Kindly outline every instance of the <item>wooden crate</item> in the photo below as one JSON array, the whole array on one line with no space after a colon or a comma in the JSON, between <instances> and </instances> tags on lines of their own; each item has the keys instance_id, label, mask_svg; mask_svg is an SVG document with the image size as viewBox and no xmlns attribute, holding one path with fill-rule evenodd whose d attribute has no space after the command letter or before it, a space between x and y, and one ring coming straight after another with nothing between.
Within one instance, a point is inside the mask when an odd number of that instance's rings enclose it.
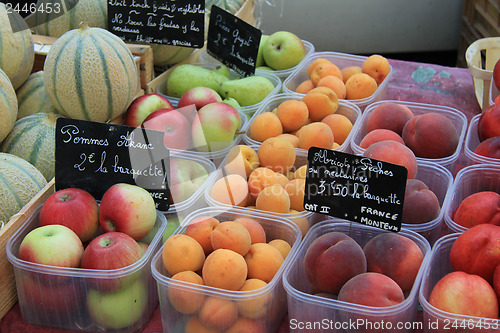
<instances>
[{"instance_id":1,"label":"wooden crate","mask_svg":"<svg viewBox=\"0 0 500 333\"><path fill-rule=\"evenodd\" d=\"M11 237L34 211L41 204L54 192L54 179L52 179L36 196L31 199L29 203L22 208L19 213L13 216L6 225L3 226L0 230L0 314L0 320L6 314L17 301L17 295L13 268L6 256L6 244Z\"/></svg>"}]
</instances>

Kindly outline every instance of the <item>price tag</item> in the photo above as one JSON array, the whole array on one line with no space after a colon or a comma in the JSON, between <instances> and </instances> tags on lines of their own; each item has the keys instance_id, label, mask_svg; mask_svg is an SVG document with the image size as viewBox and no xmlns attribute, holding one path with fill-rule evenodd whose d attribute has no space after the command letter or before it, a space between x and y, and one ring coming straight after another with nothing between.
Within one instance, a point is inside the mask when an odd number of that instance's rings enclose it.
<instances>
[{"instance_id":1,"label":"price tag","mask_svg":"<svg viewBox=\"0 0 500 333\"><path fill-rule=\"evenodd\" d=\"M304 206L306 210L324 214L395 232L400 231L407 174L407 169L403 166L337 151L313 147L308 150L308 159L305 189Z\"/></svg>"},{"instance_id":2,"label":"price tag","mask_svg":"<svg viewBox=\"0 0 500 333\"><path fill-rule=\"evenodd\" d=\"M260 30L228 12L212 4L210 15L209 27L207 41L207 52L212 56L227 66L243 76L249 76L255 73L256 62L260 40L262 33Z\"/></svg>"},{"instance_id":3,"label":"price tag","mask_svg":"<svg viewBox=\"0 0 500 333\"><path fill-rule=\"evenodd\" d=\"M164 44L195 48L201 48L204 44L205 1L201 0L166 0L162 1L150 0L109 0L107 5L108 7L108 30L126 41L144 43Z\"/></svg>"},{"instance_id":4,"label":"price tag","mask_svg":"<svg viewBox=\"0 0 500 333\"><path fill-rule=\"evenodd\" d=\"M58 118L56 123L55 172L55 184L56 190L72 187L84 189L100 200L107 189L117 183L126 183L139 186L149 191L155 201L157 210L167 211L170 203L170 193L168 185L169 169L169 151L164 144L164 133L162 132L127 126L65 118Z\"/></svg>"}]
</instances>

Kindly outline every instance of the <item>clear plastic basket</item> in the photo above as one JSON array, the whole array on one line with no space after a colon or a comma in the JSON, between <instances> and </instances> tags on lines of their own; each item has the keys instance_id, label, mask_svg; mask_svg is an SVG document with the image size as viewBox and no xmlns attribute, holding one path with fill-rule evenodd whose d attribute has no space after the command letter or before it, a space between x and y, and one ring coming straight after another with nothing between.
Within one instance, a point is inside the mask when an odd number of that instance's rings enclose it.
<instances>
[{"instance_id":1,"label":"clear plastic basket","mask_svg":"<svg viewBox=\"0 0 500 333\"><path fill-rule=\"evenodd\" d=\"M472 118L469 124L465 140L464 147L464 153L467 159L468 165L479 164L484 164L482 163L491 164L496 164L500 165L500 159L493 158L480 155L474 152L477 147L480 143L478 132L478 122L481 115L480 113Z\"/></svg>"}]
</instances>

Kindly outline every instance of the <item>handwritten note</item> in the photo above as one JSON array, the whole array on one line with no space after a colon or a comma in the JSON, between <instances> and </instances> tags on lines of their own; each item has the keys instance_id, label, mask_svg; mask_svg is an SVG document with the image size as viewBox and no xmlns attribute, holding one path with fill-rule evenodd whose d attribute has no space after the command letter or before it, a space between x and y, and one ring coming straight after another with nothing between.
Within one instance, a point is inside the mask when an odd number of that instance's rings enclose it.
<instances>
[{"instance_id":1,"label":"handwritten note","mask_svg":"<svg viewBox=\"0 0 500 333\"><path fill-rule=\"evenodd\" d=\"M211 9L208 35L207 40L207 52L220 61L243 76L248 76L255 73L256 62L260 40L262 34L260 30L228 12L214 5Z\"/></svg>"},{"instance_id":2,"label":"handwritten note","mask_svg":"<svg viewBox=\"0 0 500 333\"><path fill-rule=\"evenodd\" d=\"M204 35L205 1L201 0L167 0L163 1L151 0L108 0L108 30L128 42L164 44L196 48L201 48L204 44Z\"/></svg>"},{"instance_id":3,"label":"handwritten note","mask_svg":"<svg viewBox=\"0 0 500 333\"><path fill-rule=\"evenodd\" d=\"M56 190L71 187L81 188L92 194L96 199L100 199L106 190L114 184L123 182L140 186L148 190L155 200L157 208L162 211L168 210L170 201L170 194L168 186L169 168L169 152L163 144L164 133L140 128L64 118L58 118L56 125L55 176L55 182Z\"/></svg>"},{"instance_id":4,"label":"handwritten note","mask_svg":"<svg viewBox=\"0 0 500 333\"><path fill-rule=\"evenodd\" d=\"M405 167L364 157L331 150L312 147L308 153L308 168L306 178L306 187L304 201L304 206L306 210L312 211L357 222L382 229L396 232L400 231L407 172Z\"/></svg>"}]
</instances>

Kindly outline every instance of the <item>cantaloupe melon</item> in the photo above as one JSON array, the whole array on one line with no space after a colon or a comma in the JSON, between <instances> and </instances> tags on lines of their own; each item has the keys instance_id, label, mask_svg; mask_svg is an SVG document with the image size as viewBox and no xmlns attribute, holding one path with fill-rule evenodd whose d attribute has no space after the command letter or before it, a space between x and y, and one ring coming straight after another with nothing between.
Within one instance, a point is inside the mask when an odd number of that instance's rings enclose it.
<instances>
[{"instance_id":1,"label":"cantaloupe melon","mask_svg":"<svg viewBox=\"0 0 500 333\"><path fill-rule=\"evenodd\" d=\"M12 154L22 158L34 165L43 175L47 181L51 180L55 174L55 134L56 120L58 116L52 113L37 113L22 118L16 121L14 127L7 137L0 146L0 151L6 153Z\"/></svg>"},{"instance_id":2,"label":"cantaloupe melon","mask_svg":"<svg viewBox=\"0 0 500 333\"><path fill-rule=\"evenodd\" d=\"M20 15L13 11L8 14L4 3L0 3L0 67L10 79L12 86L16 89L23 84L30 74L33 67L34 59L34 44L31 32L26 23Z\"/></svg>"},{"instance_id":3,"label":"cantaloupe melon","mask_svg":"<svg viewBox=\"0 0 500 333\"><path fill-rule=\"evenodd\" d=\"M100 122L105 122L116 118L124 113L137 94L138 82L137 68L134 61L132 53L120 38L108 31L100 28L92 28L83 23L80 28L71 30L59 37L48 51L43 70L43 79L46 92L55 107L62 115L70 118Z\"/></svg>"},{"instance_id":4,"label":"cantaloupe melon","mask_svg":"<svg viewBox=\"0 0 500 333\"><path fill-rule=\"evenodd\" d=\"M18 111L18 103L15 91L9 79L5 73L0 69L0 136L0 143L4 140L12 129L16 120Z\"/></svg>"},{"instance_id":5,"label":"cantaloupe melon","mask_svg":"<svg viewBox=\"0 0 500 333\"><path fill-rule=\"evenodd\" d=\"M32 114L39 113L58 113L57 109L53 105L45 91L43 83L43 71L39 71L31 74L21 87L16 90L17 99L18 101L18 110L17 119L19 119Z\"/></svg>"},{"instance_id":6,"label":"cantaloupe melon","mask_svg":"<svg viewBox=\"0 0 500 333\"><path fill-rule=\"evenodd\" d=\"M40 11L35 14L36 24L35 30L36 34L55 37L59 37L66 32L70 30L79 28L80 23L84 21L91 27L107 28L107 0L79 0L74 7L67 11L66 13L55 18L52 18L54 14ZM38 3L46 3L48 0L39 0Z\"/></svg>"},{"instance_id":7,"label":"cantaloupe melon","mask_svg":"<svg viewBox=\"0 0 500 333\"><path fill-rule=\"evenodd\" d=\"M4 153L0 153L0 199L0 221L7 223L12 216L20 211L47 183L41 172L28 162L21 158L11 154Z\"/></svg>"}]
</instances>

